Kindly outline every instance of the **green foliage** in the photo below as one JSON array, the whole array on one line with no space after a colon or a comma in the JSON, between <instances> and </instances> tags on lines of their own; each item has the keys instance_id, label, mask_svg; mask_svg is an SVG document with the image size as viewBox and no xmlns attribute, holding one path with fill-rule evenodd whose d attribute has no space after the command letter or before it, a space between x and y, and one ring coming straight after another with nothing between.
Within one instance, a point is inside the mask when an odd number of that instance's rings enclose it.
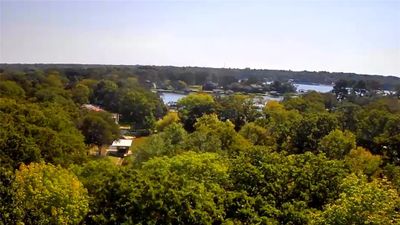
<instances>
[{"instance_id":1,"label":"green foliage","mask_svg":"<svg viewBox=\"0 0 400 225\"><path fill-rule=\"evenodd\" d=\"M62 82L66 80L63 80L59 72L54 70L55 71L50 71L47 75L43 82L46 86L62 88L64 87L64 82Z\"/></svg>"},{"instance_id":2,"label":"green foliage","mask_svg":"<svg viewBox=\"0 0 400 225\"><path fill-rule=\"evenodd\" d=\"M302 115L296 110L286 110L283 105L277 102L273 101L269 101L263 111L265 115L266 119L260 119L256 121L257 124L264 127L271 133L274 138L279 149L284 149L289 137L290 137L292 132L299 127L300 122L302 119Z\"/></svg>"},{"instance_id":3,"label":"green foliage","mask_svg":"<svg viewBox=\"0 0 400 225\"><path fill-rule=\"evenodd\" d=\"M170 113L162 119L166 109L159 97L148 90L153 82L162 88L187 89L186 84L197 84L209 88L220 86L246 92L262 92L286 88L283 82L275 82L271 85L261 84L264 80L257 70L222 70L205 71L201 68L187 68L183 71L174 67L132 66L90 66L71 68L53 66L33 65L19 73L0 68L0 223L49 224L366 224L399 224L399 209L400 169L399 165L400 103L396 96L382 96L378 91L380 83L359 77L353 81L338 82L334 90L335 94L310 92L286 99L281 103L269 101L261 113L254 107L255 96L237 94L215 97L205 94L191 94L178 103L178 113ZM145 143L134 145L132 157L112 162L107 159L86 157L86 144L108 145L118 134L118 128L107 113L87 112L78 106L84 103L96 104L111 112L122 114L121 122L132 125L133 129L157 129L157 133L145 138ZM310 82L324 77L324 82L335 82L334 74L309 73ZM289 72L274 71L273 80L283 81ZM386 86L395 85L393 78L385 76ZM67 166L78 176L80 181L71 173L59 166ZM24 163L31 164L14 173L14 169ZM242 83L237 82L239 78L250 78ZM303 71L297 79L303 79ZM352 175L344 179L351 172L359 176ZM392 183L380 178L387 177Z\"/></svg>"},{"instance_id":4,"label":"green foliage","mask_svg":"<svg viewBox=\"0 0 400 225\"><path fill-rule=\"evenodd\" d=\"M80 122L79 128L85 137L85 144L94 144L100 147L106 145L110 145L113 141L119 137L119 128L117 124L116 125L113 119L112 119L110 114L105 112L88 112L82 119L81 124Z\"/></svg>"},{"instance_id":5,"label":"green foliage","mask_svg":"<svg viewBox=\"0 0 400 225\"><path fill-rule=\"evenodd\" d=\"M186 144L186 148L192 150L203 152L215 152L219 150L222 150L231 154L236 152L240 148L244 148L249 145L248 141L246 140L234 130L234 126L229 120L224 122L219 120L216 114L209 115L205 115L199 118L195 124L195 131L190 134Z\"/></svg>"},{"instance_id":6,"label":"green foliage","mask_svg":"<svg viewBox=\"0 0 400 225\"><path fill-rule=\"evenodd\" d=\"M121 222L124 217L124 211L119 211L119 207L124 207L118 205L118 201L125 201L126 196L119 196L120 192L123 188L123 186L127 185L130 179L134 179L134 173L131 174L123 168L119 167L112 162L105 158L100 158L102 159L93 160L81 165L75 165L71 168L88 191L89 199L89 207L90 209L85 219L85 224L109 224Z\"/></svg>"},{"instance_id":7,"label":"green foliage","mask_svg":"<svg viewBox=\"0 0 400 225\"><path fill-rule=\"evenodd\" d=\"M75 175L60 167L56 167L50 164L39 163L32 163L28 166L22 165L15 175L15 179L12 185L14 192L14 204L16 215L16 222L27 224L77 224L84 218L89 209L87 191L76 177Z\"/></svg>"},{"instance_id":8,"label":"green foliage","mask_svg":"<svg viewBox=\"0 0 400 225\"><path fill-rule=\"evenodd\" d=\"M249 122L255 121L260 115L260 114L254 106L254 98L248 95L244 95L236 94L234 95L230 95L222 97L216 99L218 106L218 113L219 117L223 120L229 120L235 125L235 129L238 130L245 124Z\"/></svg>"},{"instance_id":9,"label":"green foliage","mask_svg":"<svg viewBox=\"0 0 400 225\"><path fill-rule=\"evenodd\" d=\"M111 80L103 80L97 83L90 98L92 103L99 105L112 112L122 114L122 121L128 123L132 123L134 129L149 129L153 128L155 121L164 114L164 108L162 105L161 101L157 95L149 91L142 88L138 83L137 79L131 77L123 81L116 83Z\"/></svg>"},{"instance_id":10,"label":"green foliage","mask_svg":"<svg viewBox=\"0 0 400 225\"><path fill-rule=\"evenodd\" d=\"M311 97L310 96L311 100L305 97L295 97L297 98L292 98L286 99L283 103L286 109L289 110L297 110L301 112L324 112L325 110L325 106L322 99L321 98L316 101Z\"/></svg>"},{"instance_id":11,"label":"green foliage","mask_svg":"<svg viewBox=\"0 0 400 225\"><path fill-rule=\"evenodd\" d=\"M79 104L85 104L89 102L90 91L89 87L83 84L77 84L71 91L73 101Z\"/></svg>"},{"instance_id":12,"label":"green foliage","mask_svg":"<svg viewBox=\"0 0 400 225\"><path fill-rule=\"evenodd\" d=\"M257 125L254 123L246 123L241 129L239 133L241 135L251 142L254 145L260 145L271 146L275 145L275 142L274 137L272 137L268 130L262 127Z\"/></svg>"},{"instance_id":13,"label":"green foliage","mask_svg":"<svg viewBox=\"0 0 400 225\"><path fill-rule=\"evenodd\" d=\"M156 122L155 127L157 131L163 131L165 127L169 126L170 124L179 122L180 120L178 114L175 112L168 112L164 117Z\"/></svg>"},{"instance_id":14,"label":"green foliage","mask_svg":"<svg viewBox=\"0 0 400 225\"><path fill-rule=\"evenodd\" d=\"M191 94L183 98L178 101L178 107L179 117L184 125L185 129L189 131L193 131L196 120L205 114L209 114L215 111L215 104L214 100L211 95L205 94Z\"/></svg>"},{"instance_id":15,"label":"green foliage","mask_svg":"<svg viewBox=\"0 0 400 225\"><path fill-rule=\"evenodd\" d=\"M182 91L186 89L187 87L187 86L186 82L182 81L183 80L179 80L175 82L172 82L172 85L175 90L179 90Z\"/></svg>"},{"instance_id":16,"label":"green foliage","mask_svg":"<svg viewBox=\"0 0 400 225\"><path fill-rule=\"evenodd\" d=\"M128 91L124 92L120 92L119 98L120 100L118 112L122 114L122 120L128 122L132 122L135 129L144 129L153 128L157 117L162 113L162 109L160 105L160 100L152 93L148 93L141 91Z\"/></svg>"},{"instance_id":17,"label":"green foliage","mask_svg":"<svg viewBox=\"0 0 400 225\"><path fill-rule=\"evenodd\" d=\"M103 106L108 110L115 111L113 112L117 111L118 107L118 102L115 101L116 93L118 88L116 83L112 81L108 80L103 80L99 82L98 82L93 90L93 94L91 97L91 102L97 105Z\"/></svg>"},{"instance_id":18,"label":"green foliage","mask_svg":"<svg viewBox=\"0 0 400 225\"><path fill-rule=\"evenodd\" d=\"M395 187L397 188L397 191L400 191L400 167L392 164L388 164L382 169L384 169L384 173Z\"/></svg>"},{"instance_id":19,"label":"green foliage","mask_svg":"<svg viewBox=\"0 0 400 225\"><path fill-rule=\"evenodd\" d=\"M376 179L371 182L367 182L365 177L358 177L354 175L351 175L345 179L341 185L342 192L337 200L333 203L327 205L322 213L318 214L313 224L329 224L342 225L353 224L357 225L366 224L400 224L400 215L397 208L400 206L400 199L399 194L391 185L389 181Z\"/></svg>"},{"instance_id":20,"label":"green foliage","mask_svg":"<svg viewBox=\"0 0 400 225\"><path fill-rule=\"evenodd\" d=\"M31 103L22 104L10 99L2 99L0 106L0 119L2 122L0 125L0 152L2 164L10 164L15 167L21 162L26 163L34 162L43 159L49 162L60 164L67 164L73 162L79 162L85 157L86 153L82 135L76 128L71 118L67 113L57 106L51 105L45 108L40 107L39 105Z\"/></svg>"},{"instance_id":21,"label":"green foliage","mask_svg":"<svg viewBox=\"0 0 400 225\"><path fill-rule=\"evenodd\" d=\"M349 90L347 89L350 85L348 81L343 79L336 82L333 88L333 93L335 93L335 94L339 100L346 98L349 93Z\"/></svg>"},{"instance_id":22,"label":"green foliage","mask_svg":"<svg viewBox=\"0 0 400 225\"><path fill-rule=\"evenodd\" d=\"M390 115L383 128L383 133L382 133L374 139L374 141L377 145L382 146L382 152L385 156L386 159L390 162L400 165L400 113L394 115Z\"/></svg>"},{"instance_id":23,"label":"green foliage","mask_svg":"<svg viewBox=\"0 0 400 225\"><path fill-rule=\"evenodd\" d=\"M259 214L270 218L274 218L284 224L305 224L310 219L307 215L309 214L311 209L321 209L323 205L333 200L338 193L341 180L346 173L343 163L333 160L328 160L322 155L316 155L309 153L287 156L274 152L267 148L263 147L258 147L246 150L232 162L231 175L232 181L235 186L235 190L244 190L247 194L258 202L256 209Z\"/></svg>"},{"instance_id":24,"label":"green foliage","mask_svg":"<svg viewBox=\"0 0 400 225\"><path fill-rule=\"evenodd\" d=\"M343 132L337 129L332 131L321 139L318 145L318 150L321 152L325 153L328 158L335 159L343 159L345 155L347 155L350 151L356 147L356 139L354 134L353 134L349 131L345 131Z\"/></svg>"},{"instance_id":25,"label":"green foliage","mask_svg":"<svg viewBox=\"0 0 400 225\"><path fill-rule=\"evenodd\" d=\"M287 140L286 147L287 151L295 153L302 153L306 151L313 151L315 152L318 147L318 144L320 140L338 127L338 122L335 116L326 112L324 113L306 113L296 126L292 127L290 133L290 139Z\"/></svg>"},{"instance_id":26,"label":"green foliage","mask_svg":"<svg viewBox=\"0 0 400 225\"><path fill-rule=\"evenodd\" d=\"M345 163L350 167L351 171L357 174L364 174L368 176L378 175L382 161L381 156L372 154L367 150L361 147L357 147L356 149L352 149L349 154L345 156Z\"/></svg>"},{"instance_id":27,"label":"green foliage","mask_svg":"<svg viewBox=\"0 0 400 225\"><path fill-rule=\"evenodd\" d=\"M184 144L187 139L187 133L184 129L181 124L176 123L172 123L164 129L164 131L158 134L153 135L147 139L145 143L136 149L135 154L135 162L140 163L146 161L151 158L157 156L171 156L175 155L180 152L184 150Z\"/></svg>"},{"instance_id":28,"label":"green foliage","mask_svg":"<svg viewBox=\"0 0 400 225\"><path fill-rule=\"evenodd\" d=\"M371 110L375 109L385 111L392 113L400 113L400 100L395 98L379 97L368 103L365 107L366 110Z\"/></svg>"},{"instance_id":29,"label":"green foliage","mask_svg":"<svg viewBox=\"0 0 400 225\"><path fill-rule=\"evenodd\" d=\"M386 123L389 118L389 113L379 110L373 110L369 111L364 111L360 116L360 120L358 124L358 138L359 138L361 142L373 142L374 138L378 136L382 133L383 133L384 127Z\"/></svg>"},{"instance_id":30,"label":"green foliage","mask_svg":"<svg viewBox=\"0 0 400 225\"><path fill-rule=\"evenodd\" d=\"M346 102L344 103L339 105L336 110L335 112L337 113L339 122L341 127L344 129L349 130L353 132L356 132L359 120L359 115L362 111L362 107L352 103Z\"/></svg>"},{"instance_id":31,"label":"green foliage","mask_svg":"<svg viewBox=\"0 0 400 225\"><path fill-rule=\"evenodd\" d=\"M13 196L12 183L14 179L15 176L12 168L6 167L3 163L0 169L0 220L0 224L10 224L14 223L16 219L15 220L13 201Z\"/></svg>"},{"instance_id":32,"label":"green foliage","mask_svg":"<svg viewBox=\"0 0 400 225\"><path fill-rule=\"evenodd\" d=\"M144 164L142 169L138 172L137 179L130 182L128 187L130 191L127 198L128 203L125 204L127 213L126 216L135 224L141 223L150 224L211 224L221 222L224 217L224 199L225 193L222 186L228 178L227 172L228 168L224 160L214 153L204 153L200 154L188 152L171 158L164 157L162 158L157 157L150 160Z\"/></svg>"},{"instance_id":33,"label":"green foliage","mask_svg":"<svg viewBox=\"0 0 400 225\"><path fill-rule=\"evenodd\" d=\"M288 93L292 93L296 92L296 88L292 83L286 82L274 81L271 85L270 83L270 87L269 87L271 91L275 91L281 94Z\"/></svg>"},{"instance_id":34,"label":"green foliage","mask_svg":"<svg viewBox=\"0 0 400 225\"><path fill-rule=\"evenodd\" d=\"M0 84L0 97L6 97L18 99L25 98L25 92L16 82L12 81L1 81Z\"/></svg>"}]
</instances>

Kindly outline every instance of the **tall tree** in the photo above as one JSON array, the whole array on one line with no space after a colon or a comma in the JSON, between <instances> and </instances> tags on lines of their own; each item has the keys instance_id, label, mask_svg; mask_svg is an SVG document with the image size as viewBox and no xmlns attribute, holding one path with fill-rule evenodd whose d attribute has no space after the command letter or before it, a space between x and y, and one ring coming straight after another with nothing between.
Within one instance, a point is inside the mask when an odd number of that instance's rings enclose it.
<instances>
[{"instance_id":1,"label":"tall tree","mask_svg":"<svg viewBox=\"0 0 400 225\"><path fill-rule=\"evenodd\" d=\"M207 94L191 94L183 98L178 101L178 108L179 116L185 128L189 131L194 131L194 125L198 117L199 118L205 114L209 114L215 112L215 103L213 97Z\"/></svg>"},{"instance_id":2,"label":"tall tree","mask_svg":"<svg viewBox=\"0 0 400 225\"><path fill-rule=\"evenodd\" d=\"M238 130L246 123L255 121L259 117L261 113L257 111L254 105L254 98L246 95L234 94L236 95L231 95L217 98L216 100L218 105L218 113L219 117L223 120L229 120L235 125L235 129Z\"/></svg>"},{"instance_id":3,"label":"tall tree","mask_svg":"<svg viewBox=\"0 0 400 225\"><path fill-rule=\"evenodd\" d=\"M65 169L48 164L40 163L32 163L28 166L22 165L15 175L15 179L12 185L14 192L14 200L17 223L30 224L77 224L82 221L89 209L87 191L74 174Z\"/></svg>"},{"instance_id":4,"label":"tall tree","mask_svg":"<svg viewBox=\"0 0 400 225\"><path fill-rule=\"evenodd\" d=\"M354 134L349 131L345 131L343 132L337 129L332 131L321 139L318 145L318 151L322 152L326 154L328 158L335 159L343 159L350 151L356 147L356 139Z\"/></svg>"},{"instance_id":5,"label":"tall tree","mask_svg":"<svg viewBox=\"0 0 400 225\"><path fill-rule=\"evenodd\" d=\"M368 183L366 178L362 176L360 178L354 175L350 175L343 182L341 186L342 191L338 198L334 203L328 204L322 213L317 216L313 224L330 225L330 224L341 225L353 224L357 225L366 224L396 224L400 223L398 208L400 205L400 200L399 193L391 185L388 181L376 179Z\"/></svg>"},{"instance_id":6,"label":"tall tree","mask_svg":"<svg viewBox=\"0 0 400 225\"><path fill-rule=\"evenodd\" d=\"M118 125L114 121L109 113L103 112L88 112L82 119L81 124L80 122L79 128L85 137L85 144L93 144L102 147L106 145L110 145L114 140L118 139L120 134Z\"/></svg>"}]
</instances>

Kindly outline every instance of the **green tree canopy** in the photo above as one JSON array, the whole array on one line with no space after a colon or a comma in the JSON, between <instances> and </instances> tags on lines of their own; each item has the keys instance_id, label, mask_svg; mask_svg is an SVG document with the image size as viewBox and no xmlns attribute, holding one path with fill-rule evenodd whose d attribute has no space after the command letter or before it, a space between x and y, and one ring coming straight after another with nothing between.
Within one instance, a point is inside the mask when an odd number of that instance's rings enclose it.
<instances>
[{"instance_id":1,"label":"green tree canopy","mask_svg":"<svg viewBox=\"0 0 400 225\"><path fill-rule=\"evenodd\" d=\"M154 93L142 91L137 91L129 90L131 91L124 90L120 90L118 97L120 99L118 112L122 115L122 121L132 123L135 130L136 129L150 129L154 127L157 118L163 115L164 111L160 100Z\"/></svg>"},{"instance_id":2,"label":"green tree canopy","mask_svg":"<svg viewBox=\"0 0 400 225\"><path fill-rule=\"evenodd\" d=\"M74 174L58 166L57 167L50 164L38 163L32 163L28 166L22 165L15 175L15 179L12 185L14 192L14 200L17 223L22 222L25 224L77 224L82 221L89 209L87 191Z\"/></svg>"},{"instance_id":3,"label":"green tree canopy","mask_svg":"<svg viewBox=\"0 0 400 225\"><path fill-rule=\"evenodd\" d=\"M82 104L89 103L90 91L89 87L83 84L79 84L78 82L78 84L74 86L71 90L72 99L73 99L75 103Z\"/></svg>"},{"instance_id":4,"label":"green tree canopy","mask_svg":"<svg viewBox=\"0 0 400 225\"><path fill-rule=\"evenodd\" d=\"M211 113L215 111L215 104L214 100L212 96L207 94L191 94L183 98L178 101L178 107L179 117L184 125L185 129L189 131L193 131L194 127L193 127L197 119L201 117L202 115Z\"/></svg>"},{"instance_id":5,"label":"green tree canopy","mask_svg":"<svg viewBox=\"0 0 400 225\"><path fill-rule=\"evenodd\" d=\"M289 110L293 110L293 109L297 110L301 112L324 112L325 110L325 106L322 97L309 94L311 96L299 97L285 99L283 103L286 109Z\"/></svg>"},{"instance_id":6,"label":"green tree canopy","mask_svg":"<svg viewBox=\"0 0 400 225\"><path fill-rule=\"evenodd\" d=\"M318 148L318 144L320 140L338 127L338 122L336 117L329 113L326 112L322 113L309 113L305 114L296 127L292 127L292 129L290 132L290 137L287 142L286 150L295 153L301 153L307 151L311 151L315 152Z\"/></svg>"},{"instance_id":7,"label":"green tree canopy","mask_svg":"<svg viewBox=\"0 0 400 225\"><path fill-rule=\"evenodd\" d=\"M24 99L25 97L25 93L24 89L15 82L13 81L0 81L0 97L6 97L20 99Z\"/></svg>"},{"instance_id":8,"label":"green tree canopy","mask_svg":"<svg viewBox=\"0 0 400 225\"><path fill-rule=\"evenodd\" d=\"M157 156L173 156L185 150L185 144L187 140L187 133L183 127L180 123L173 123L165 128L163 132L153 135L147 139L146 139L145 143L140 146L136 149L134 154L136 163L140 163L146 161L151 158Z\"/></svg>"},{"instance_id":9,"label":"green tree canopy","mask_svg":"<svg viewBox=\"0 0 400 225\"><path fill-rule=\"evenodd\" d=\"M221 97L216 99L219 108L218 113L219 117L223 120L230 120L235 126L235 130L239 130L245 123L254 121L261 115L257 110L254 105L254 98L247 95L234 94L236 95L230 95Z\"/></svg>"},{"instance_id":10,"label":"green tree canopy","mask_svg":"<svg viewBox=\"0 0 400 225\"><path fill-rule=\"evenodd\" d=\"M198 119L194 126L195 127L195 131L189 135L188 140L187 138L186 148L192 150L203 152L215 152L221 150L225 152L231 153L235 153L239 148L243 148L248 147L250 143L246 140L234 130L234 125L228 120L224 122L219 120L217 114L211 114L207 115L204 115Z\"/></svg>"},{"instance_id":11,"label":"green tree canopy","mask_svg":"<svg viewBox=\"0 0 400 225\"><path fill-rule=\"evenodd\" d=\"M253 198L257 202L255 210L259 216L264 216L268 218L274 218L282 224L307 224L310 220L309 213L313 210L321 209L325 204L334 200L339 192L339 186L341 181L347 172L343 163L335 160L329 160L323 155L316 155L310 152L303 154L292 155L286 156L280 153L274 152L269 148L257 146L241 152L239 156L231 161L230 175L236 191L245 191L249 197Z\"/></svg>"},{"instance_id":12,"label":"green tree canopy","mask_svg":"<svg viewBox=\"0 0 400 225\"><path fill-rule=\"evenodd\" d=\"M127 187L129 191L124 204L124 209L128 218L135 224L141 223L152 224L211 224L223 221L224 217L224 206L225 192L222 185L228 180L228 166L224 160L214 153L201 153L187 152L170 158L166 157L157 157L145 162L141 170L138 172L136 180L132 180Z\"/></svg>"},{"instance_id":13,"label":"green tree canopy","mask_svg":"<svg viewBox=\"0 0 400 225\"><path fill-rule=\"evenodd\" d=\"M239 133L241 135L251 142L252 144L257 145L273 146L276 142L274 138L267 129L264 128L255 124L256 123L251 122L244 125L241 129Z\"/></svg>"},{"instance_id":14,"label":"green tree canopy","mask_svg":"<svg viewBox=\"0 0 400 225\"><path fill-rule=\"evenodd\" d=\"M362 176L351 175L345 179L341 185L342 192L341 193L336 201L326 206L323 212L319 214L314 224L339 225L344 225L353 224L357 225L368 224L374 224L378 225L383 224L400 224L400 215L397 208L400 206L400 200L399 193L391 185L387 180L376 179L368 183L366 178Z\"/></svg>"},{"instance_id":15,"label":"green tree canopy","mask_svg":"<svg viewBox=\"0 0 400 225\"><path fill-rule=\"evenodd\" d=\"M18 103L14 100L6 99L1 99L0 108L0 119L2 122L0 125L0 152L2 164L5 163L16 166L20 163L28 163L38 161L42 159L52 163L61 164L68 164L72 162L78 162L84 159L86 155L86 151L81 133L77 130L73 121L69 114L57 105L50 105L43 107L33 103Z\"/></svg>"},{"instance_id":16,"label":"green tree canopy","mask_svg":"<svg viewBox=\"0 0 400 225\"><path fill-rule=\"evenodd\" d=\"M101 158L87 162L81 165L74 165L70 168L78 177L88 191L89 199L89 207L90 209L85 219L85 224L111 224L122 223L125 216L126 218L125 212L119 208L124 206L117 203L120 201L126 201L126 193L123 193L124 188L133 179L135 179L135 173L123 167L118 166L107 158Z\"/></svg>"},{"instance_id":17,"label":"green tree canopy","mask_svg":"<svg viewBox=\"0 0 400 225\"><path fill-rule=\"evenodd\" d=\"M335 129L321 139L318 145L318 151L322 152L326 154L328 158L335 159L343 159L345 155L347 155L350 151L356 147L356 140L355 135L350 132L351 131L346 131L342 132L341 130Z\"/></svg>"},{"instance_id":18,"label":"green tree canopy","mask_svg":"<svg viewBox=\"0 0 400 225\"><path fill-rule=\"evenodd\" d=\"M110 145L114 140L118 139L120 134L118 125L114 121L109 113L103 112L88 112L82 119L81 124L80 122L79 128L85 137L85 144L94 144L100 147L106 145Z\"/></svg>"},{"instance_id":19,"label":"green tree canopy","mask_svg":"<svg viewBox=\"0 0 400 225\"><path fill-rule=\"evenodd\" d=\"M357 147L357 148L351 150L349 154L345 156L345 163L350 167L351 171L357 174L363 174L369 176L377 175L378 174L380 169L380 165L382 164L382 157L378 155L373 155L372 153L365 149L361 147Z\"/></svg>"},{"instance_id":20,"label":"green tree canopy","mask_svg":"<svg viewBox=\"0 0 400 225\"><path fill-rule=\"evenodd\" d=\"M157 131L163 131L163 129L173 123L179 122L181 120L176 112L168 112L163 118L157 121L155 127Z\"/></svg>"}]
</instances>

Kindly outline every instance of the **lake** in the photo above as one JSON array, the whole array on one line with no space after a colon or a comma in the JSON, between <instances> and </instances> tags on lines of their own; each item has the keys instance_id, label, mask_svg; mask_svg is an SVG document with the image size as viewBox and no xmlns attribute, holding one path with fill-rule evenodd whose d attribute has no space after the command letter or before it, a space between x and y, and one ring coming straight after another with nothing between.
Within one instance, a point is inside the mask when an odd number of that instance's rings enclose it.
<instances>
[{"instance_id":1,"label":"lake","mask_svg":"<svg viewBox=\"0 0 400 225\"><path fill-rule=\"evenodd\" d=\"M319 85L307 84L303 84L293 83L296 87L298 92L302 91L304 92L311 91L315 91L319 92L324 93L332 91L333 87L334 86L326 85ZM170 103L175 103L180 99L186 96L186 94L173 93L169 92L165 92L163 93L159 93L161 98L165 104ZM283 97L282 97L263 96L263 97L266 101L270 100L274 100L279 101L283 100Z\"/></svg>"},{"instance_id":2,"label":"lake","mask_svg":"<svg viewBox=\"0 0 400 225\"><path fill-rule=\"evenodd\" d=\"M295 85L297 89L297 92L301 92L314 91L324 93L332 91L333 87L334 86L328 85L323 85L305 84L300 84L294 83L294 87Z\"/></svg>"},{"instance_id":3,"label":"lake","mask_svg":"<svg viewBox=\"0 0 400 225\"><path fill-rule=\"evenodd\" d=\"M182 98L186 96L185 94L173 93L167 92L163 92L165 93L160 93L160 96L163 101L165 104L170 103L175 103ZM271 101L269 100L282 101L283 99L283 97L281 96L276 97L272 96L268 96L264 95L265 96L259 96L265 101Z\"/></svg>"},{"instance_id":4,"label":"lake","mask_svg":"<svg viewBox=\"0 0 400 225\"><path fill-rule=\"evenodd\" d=\"M170 103L175 103L182 98L186 96L185 94L172 93L168 92L163 92L165 93L160 93L160 96L163 101L165 104Z\"/></svg>"}]
</instances>

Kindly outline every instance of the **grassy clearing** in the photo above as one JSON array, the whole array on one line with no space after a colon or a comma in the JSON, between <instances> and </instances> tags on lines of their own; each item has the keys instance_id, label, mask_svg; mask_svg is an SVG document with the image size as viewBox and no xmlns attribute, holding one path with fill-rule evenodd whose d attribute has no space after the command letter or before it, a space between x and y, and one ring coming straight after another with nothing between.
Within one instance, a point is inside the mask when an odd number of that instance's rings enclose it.
<instances>
[{"instance_id":1,"label":"grassy clearing","mask_svg":"<svg viewBox=\"0 0 400 225\"><path fill-rule=\"evenodd\" d=\"M133 153L139 146L143 145L148 137L140 137L133 139L133 143L130 149Z\"/></svg>"}]
</instances>

